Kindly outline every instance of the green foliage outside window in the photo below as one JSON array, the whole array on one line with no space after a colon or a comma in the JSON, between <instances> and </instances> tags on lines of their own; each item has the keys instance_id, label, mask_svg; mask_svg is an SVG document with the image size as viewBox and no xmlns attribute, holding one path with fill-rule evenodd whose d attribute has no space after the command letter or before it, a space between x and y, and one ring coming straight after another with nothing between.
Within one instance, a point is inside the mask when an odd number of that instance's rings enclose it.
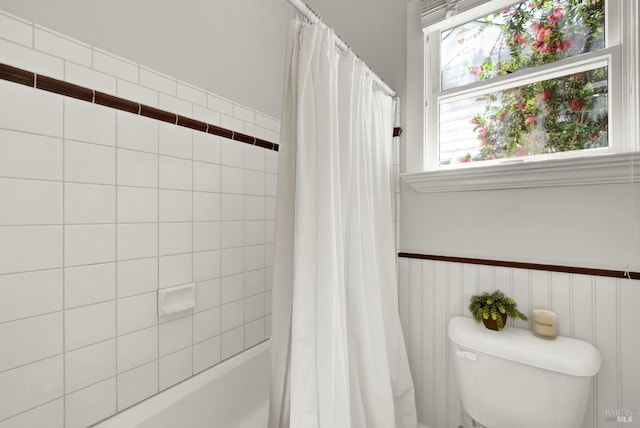
<instances>
[{"instance_id":1,"label":"green foliage outside window","mask_svg":"<svg viewBox=\"0 0 640 428\"><path fill-rule=\"evenodd\" d=\"M468 154L457 161L463 162L586 149L608 146L607 67L602 67L483 95L485 110L471 119L476 136L480 143L480 153L474 156ZM481 81L550 63L572 56L604 48L604 0L535 0L518 4L484 19L483 27L499 24L502 36L493 49L493 54L481 64L468 66L469 72Z\"/></svg>"}]
</instances>

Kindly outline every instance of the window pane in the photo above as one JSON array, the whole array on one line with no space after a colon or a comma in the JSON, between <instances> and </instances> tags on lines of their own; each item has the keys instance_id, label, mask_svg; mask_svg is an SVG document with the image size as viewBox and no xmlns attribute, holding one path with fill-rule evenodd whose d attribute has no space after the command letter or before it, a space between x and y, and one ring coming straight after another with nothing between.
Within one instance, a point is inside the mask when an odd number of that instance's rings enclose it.
<instances>
[{"instance_id":1,"label":"window pane","mask_svg":"<svg viewBox=\"0 0 640 428\"><path fill-rule=\"evenodd\" d=\"M542 81L460 100L441 102L439 111L440 119L440 165L570 151L608 147L608 88L607 67L600 67L548 80Z\"/></svg>"},{"instance_id":2,"label":"window pane","mask_svg":"<svg viewBox=\"0 0 640 428\"><path fill-rule=\"evenodd\" d=\"M499 12L454 28L442 33L441 56L441 78L443 90L452 88L510 73L515 71L553 62L568 57L605 48L604 31L604 0L535 0L517 4Z\"/></svg>"}]
</instances>

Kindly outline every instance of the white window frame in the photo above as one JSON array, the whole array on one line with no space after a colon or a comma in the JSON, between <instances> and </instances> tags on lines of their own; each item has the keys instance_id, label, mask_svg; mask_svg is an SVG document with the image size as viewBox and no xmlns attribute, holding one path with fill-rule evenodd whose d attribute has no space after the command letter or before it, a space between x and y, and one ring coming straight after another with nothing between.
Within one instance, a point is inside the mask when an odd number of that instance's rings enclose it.
<instances>
[{"instance_id":1,"label":"white window frame","mask_svg":"<svg viewBox=\"0 0 640 428\"><path fill-rule=\"evenodd\" d=\"M607 47L599 51L568 58L549 64L449 90L440 91L440 49L441 32L521 2L512 0L493 0L424 29L424 65L425 69L424 94L424 172L403 175L404 180L420 193L448 191L613 183L629 182L629 173L625 165L640 167L640 155L632 156L639 148L640 97L638 93L638 26L639 0L605 0L605 33ZM543 80L577 72L596 63L606 64L608 68L609 148L565 152L506 159L439 166L438 123L439 100L460 98Z\"/></svg>"}]
</instances>

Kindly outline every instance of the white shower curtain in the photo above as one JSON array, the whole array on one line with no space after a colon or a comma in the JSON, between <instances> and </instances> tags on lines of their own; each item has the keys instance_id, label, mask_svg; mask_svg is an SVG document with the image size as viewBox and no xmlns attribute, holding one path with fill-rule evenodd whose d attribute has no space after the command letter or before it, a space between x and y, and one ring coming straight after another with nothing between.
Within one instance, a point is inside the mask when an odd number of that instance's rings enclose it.
<instances>
[{"instance_id":1,"label":"white shower curtain","mask_svg":"<svg viewBox=\"0 0 640 428\"><path fill-rule=\"evenodd\" d=\"M414 390L399 320L392 209L391 159L394 100L377 90L370 71L351 53L340 53L336 48L336 37L331 30L320 26L291 22L288 36L279 163L272 325L272 376L269 428L412 428L416 426Z\"/></svg>"}]
</instances>

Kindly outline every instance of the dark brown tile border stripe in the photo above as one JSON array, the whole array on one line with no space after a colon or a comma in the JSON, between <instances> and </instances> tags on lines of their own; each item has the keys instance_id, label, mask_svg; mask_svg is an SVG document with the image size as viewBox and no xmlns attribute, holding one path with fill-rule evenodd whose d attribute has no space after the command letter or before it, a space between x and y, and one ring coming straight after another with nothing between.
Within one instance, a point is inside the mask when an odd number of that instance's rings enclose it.
<instances>
[{"instance_id":1,"label":"dark brown tile border stripe","mask_svg":"<svg viewBox=\"0 0 640 428\"><path fill-rule=\"evenodd\" d=\"M446 256L399 252L397 257L417 259L440 261L471 264L475 264L504 267L567 273L619 278L640 279L640 272L629 272L614 270L601 269L566 266L507 261Z\"/></svg>"},{"instance_id":2,"label":"dark brown tile border stripe","mask_svg":"<svg viewBox=\"0 0 640 428\"><path fill-rule=\"evenodd\" d=\"M280 145L268 141L214 125L169 112L91 89L42 75L8 65L0 63L0 79L73 98L146 117L222 137L271 150L278 151Z\"/></svg>"},{"instance_id":3,"label":"dark brown tile border stripe","mask_svg":"<svg viewBox=\"0 0 640 428\"><path fill-rule=\"evenodd\" d=\"M393 137L398 137L402 135L403 129L400 127L395 127L393 131Z\"/></svg>"}]
</instances>

